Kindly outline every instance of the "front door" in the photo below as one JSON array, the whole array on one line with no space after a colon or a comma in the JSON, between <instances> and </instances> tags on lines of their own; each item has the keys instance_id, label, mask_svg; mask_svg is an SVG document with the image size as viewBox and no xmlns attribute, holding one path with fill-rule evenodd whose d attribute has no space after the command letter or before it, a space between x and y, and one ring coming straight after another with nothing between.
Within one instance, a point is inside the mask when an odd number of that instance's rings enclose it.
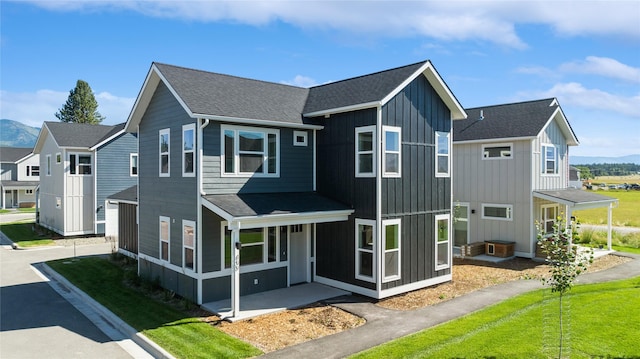
<instances>
[{"instance_id":1,"label":"front door","mask_svg":"<svg viewBox=\"0 0 640 359\"><path fill-rule=\"evenodd\" d=\"M454 231L453 233L454 239L454 246L459 247L468 243L469 223L469 208L468 204L456 204L454 215L454 223L453 227Z\"/></svg>"},{"instance_id":2,"label":"front door","mask_svg":"<svg viewBox=\"0 0 640 359\"><path fill-rule=\"evenodd\" d=\"M306 225L292 225L290 228L290 251L289 255L290 267L290 285L307 282L308 264L308 241L306 235Z\"/></svg>"}]
</instances>

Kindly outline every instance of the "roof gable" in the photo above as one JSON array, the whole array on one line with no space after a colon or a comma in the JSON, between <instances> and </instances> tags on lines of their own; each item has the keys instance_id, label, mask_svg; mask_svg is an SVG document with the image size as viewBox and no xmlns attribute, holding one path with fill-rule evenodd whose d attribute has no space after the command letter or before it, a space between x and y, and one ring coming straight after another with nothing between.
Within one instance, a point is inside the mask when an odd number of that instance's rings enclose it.
<instances>
[{"instance_id":1,"label":"roof gable","mask_svg":"<svg viewBox=\"0 0 640 359\"><path fill-rule=\"evenodd\" d=\"M123 133L124 124L114 126L108 125L100 125L58 122L44 122L43 126L37 140L34 152L39 153L47 136L52 136L58 147L62 148L95 149L96 146L115 136L119 132Z\"/></svg>"},{"instance_id":2,"label":"roof gable","mask_svg":"<svg viewBox=\"0 0 640 359\"><path fill-rule=\"evenodd\" d=\"M550 98L532 101L488 106L466 109L468 116L466 120L454 122L454 142L475 141L488 141L508 139L536 138L553 120L557 122L565 136L569 145L577 145L578 141L558 103L557 99Z\"/></svg>"},{"instance_id":3,"label":"roof gable","mask_svg":"<svg viewBox=\"0 0 640 359\"><path fill-rule=\"evenodd\" d=\"M2 146L4 147L0 147L0 162L7 163L16 163L28 156L33 152L33 148L14 147L6 147Z\"/></svg>"}]
</instances>

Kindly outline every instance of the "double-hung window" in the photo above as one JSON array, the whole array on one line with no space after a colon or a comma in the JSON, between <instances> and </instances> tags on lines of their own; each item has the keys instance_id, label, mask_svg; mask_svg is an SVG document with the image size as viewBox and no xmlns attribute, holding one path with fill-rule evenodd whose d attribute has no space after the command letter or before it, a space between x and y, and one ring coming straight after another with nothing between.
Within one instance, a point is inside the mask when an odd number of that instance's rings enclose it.
<instances>
[{"instance_id":1,"label":"double-hung window","mask_svg":"<svg viewBox=\"0 0 640 359\"><path fill-rule=\"evenodd\" d=\"M159 177L170 177L170 129L166 128L159 131Z\"/></svg>"},{"instance_id":2,"label":"double-hung window","mask_svg":"<svg viewBox=\"0 0 640 359\"><path fill-rule=\"evenodd\" d=\"M400 257L401 227L401 219L383 220L383 242L385 246L384 251L383 267L382 270L385 282L388 281L400 279Z\"/></svg>"},{"instance_id":3,"label":"double-hung window","mask_svg":"<svg viewBox=\"0 0 640 359\"><path fill-rule=\"evenodd\" d=\"M439 270L447 268L450 266L450 230L449 226L450 222L450 216L446 214L435 216L435 240L436 251L435 257L436 263L435 270Z\"/></svg>"},{"instance_id":4,"label":"double-hung window","mask_svg":"<svg viewBox=\"0 0 640 359\"><path fill-rule=\"evenodd\" d=\"M375 136L376 126L366 126L364 127L359 127L355 129L355 173L356 177L374 177L376 168L376 145Z\"/></svg>"},{"instance_id":5,"label":"double-hung window","mask_svg":"<svg viewBox=\"0 0 640 359\"><path fill-rule=\"evenodd\" d=\"M557 153L557 149L554 145L548 144L542 144L542 161L541 165L543 174L558 174Z\"/></svg>"},{"instance_id":6,"label":"double-hung window","mask_svg":"<svg viewBox=\"0 0 640 359\"><path fill-rule=\"evenodd\" d=\"M170 255L170 217L159 216L159 245L160 259L164 261L169 261Z\"/></svg>"},{"instance_id":7,"label":"double-hung window","mask_svg":"<svg viewBox=\"0 0 640 359\"><path fill-rule=\"evenodd\" d=\"M70 174L75 175L91 175L92 171L91 154L70 154L69 157L70 164L69 167Z\"/></svg>"},{"instance_id":8,"label":"double-hung window","mask_svg":"<svg viewBox=\"0 0 640 359\"><path fill-rule=\"evenodd\" d=\"M375 252L375 226L376 222L372 220L357 219L355 220L356 228L355 238L356 251L355 256L356 268L355 275L356 279L372 282L375 282L376 278Z\"/></svg>"},{"instance_id":9,"label":"double-hung window","mask_svg":"<svg viewBox=\"0 0 640 359\"><path fill-rule=\"evenodd\" d=\"M384 150L383 155L383 176L388 177L401 177L401 128L397 127L383 126L383 146Z\"/></svg>"},{"instance_id":10,"label":"double-hung window","mask_svg":"<svg viewBox=\"0 0 640 359\"><path fill-rule=\"evenodd\" d=\"M450 173L450 132L443 132L435 131L436 143L436 152L435 165L436 177L449 177Z\"/></svg>"},{"instance_id":11,"label":"double-hung window","mask_svg":"<svg viewBox=\"0 0 640 359\"><path fill-rule=\"evenodd\" d=\"M196 256L195 253L196 240L195 235L195 221L183 220L183 267L190 270L195 271Z\"/></svg>"},{"instance_id":12,"label":"double-hung window","mask_svg":"<svg viewBox=\"0 0 640 359\"><path fill-rule=\"evenodd\" d=\"M251 176L277 177L279 174L279 130L275 129L241 127L233 126L221 126L222 140L222 175Z\"/></svg>"},{"instance_id":13,"label":"double-hung window","mask_svg":"<svg viewBox=\"0 0 640 359\"><path fill-rule=\"evenodd\" d=\"M195 124L189 124L183 126L182 139L183 144L182 169L182 175L185 177L191 177L195 176L195 169L194 165L195 157Z\"/></svg>"},{"instance_id":14,"label":"double-hung window","mask_svg":"<svg viewBox=\"0 0 640 359\"><path fill-rule=\"evenodd\" d=\"M550 205L543 205L541 209L542 211L541 225L545 234L553 233L555 224L558 216L558 204L552 204Z\"/></svg>"}]
</instances>

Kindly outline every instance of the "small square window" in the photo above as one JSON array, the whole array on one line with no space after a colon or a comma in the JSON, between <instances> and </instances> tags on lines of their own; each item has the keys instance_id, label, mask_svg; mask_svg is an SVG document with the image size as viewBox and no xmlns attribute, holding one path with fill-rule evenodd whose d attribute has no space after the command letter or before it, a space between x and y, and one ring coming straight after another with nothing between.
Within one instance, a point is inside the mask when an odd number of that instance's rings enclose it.
<instances>
[{"instance_id":1,"label":"small square window","mask_svg":"<svg viewBox=\"0 0 640 359\"><path fill-rule=\"evenodd\" d=\"M306 131L294 131L293 136L293 145L296 146L307 146L308 144L308 135Z\"/></svg>"}]
</instances>

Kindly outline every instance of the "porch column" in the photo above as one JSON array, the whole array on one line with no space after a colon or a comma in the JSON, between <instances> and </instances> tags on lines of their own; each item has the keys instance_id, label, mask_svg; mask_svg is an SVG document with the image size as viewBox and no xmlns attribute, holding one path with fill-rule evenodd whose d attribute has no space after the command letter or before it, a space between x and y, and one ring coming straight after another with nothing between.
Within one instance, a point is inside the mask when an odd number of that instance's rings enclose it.
<instances>
[{"instance_id":1,"label":"porch column","mask_svg":"<svg viewBox=\"0 0 640 359\"><path fill-rule=\"evenodd\" d=\"M568 206L566 206L567 219L566 223L569 240L569 245L570 247L573 243L573 228L572 211L572 207Z\"/></svg>"},{"instance_id":2,"label":"porch column","mask_svg":"<svg viewBox=\"0 0 640 359\"><path fill-rule=\"evenodd\" d=\"M1 206L2 204L1 208L3 209L7 209L5 207L5 193L6 191L4 187L2 187L2 201Z\"/></svg>"},{"instance_id":3,"label":"porch column","mask_svg":"<svg viewBox=\"0 0 640 359\"><path fill-rule=\"evenodd\" d=\"M610 203L608 207L608 220L607 239L607 246L609 251L613 250L612 249L612 213L613 203Z\"/></svg>"},{"instance_id":4,"label":"porch column","mask_svg":"<svg viewBox=\"0 0 640 359\"><path fill-rule=\"evenodd\" d=\"M239 226L236 222L230 225L231 233L231 243L232 263L231 286L231 309L232 317L236 317L240 310L240 253Z\"/></svg>"}]
</instances>

